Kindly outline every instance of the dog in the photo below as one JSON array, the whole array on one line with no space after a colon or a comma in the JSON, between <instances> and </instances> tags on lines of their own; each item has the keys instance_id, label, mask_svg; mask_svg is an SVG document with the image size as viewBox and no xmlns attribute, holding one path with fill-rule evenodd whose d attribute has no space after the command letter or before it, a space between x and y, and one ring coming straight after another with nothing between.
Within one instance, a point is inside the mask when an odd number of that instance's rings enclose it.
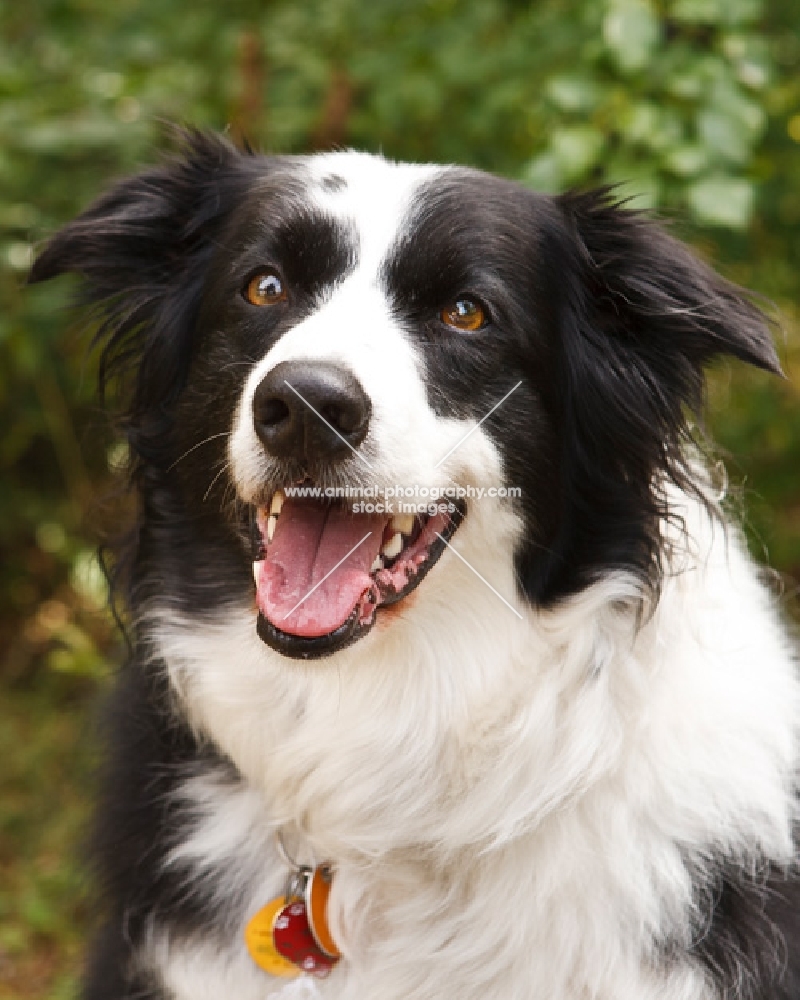
<instances>
[{"instance_id":1,"label":"dog","mask_svg":"<svg viewBox=\"0 0 800 1000\"><path fill-rule=\"evenodd\" d=\"M800 996L800 930L795 846L798 692L792 638L724 506L694 419L702 404L705 366L723 354L779 374L768 325L755 304L651 220L605 189L551 197L469 168L399 164L353 150L294 157L256 155L210 133L187 131L170 159L115 186L41 248L30 280L78 271L102 342L101 378L119 383L138 520L117 562L132 648L108 705L106 761L93 844L103 916L87 965L84 1000L201 1000L315 997L332 1000L786 1000ZM299 958L280 936L295 919L308 949ZM327 899L313 928L312 882Z\"/></svg>"}]
</instances>

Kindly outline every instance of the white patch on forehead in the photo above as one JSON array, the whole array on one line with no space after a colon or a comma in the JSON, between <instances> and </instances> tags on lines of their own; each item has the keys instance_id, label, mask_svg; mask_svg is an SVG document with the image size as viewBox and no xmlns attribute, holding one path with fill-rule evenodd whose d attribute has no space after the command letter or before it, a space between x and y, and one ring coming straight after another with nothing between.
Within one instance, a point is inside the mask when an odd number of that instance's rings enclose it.
<instances>
[{"instance_id":1,"label":"white patch on forehead","mask_svg":"<svg viewBox=\"0 0 800 1000\"><path fill-rule=\"evenodd\" d=\"M308 159L307 164L312 182L311 195L320 208L334 217L346 219L352 223L358 238L358 269L374 279L387 253L397 239L421 186L446 172L450 168L438 166L395 163L370 154L349 151L319 155ZM325 185L328 178L341 180L345 183Z\"/></svg>"}]
</instances>

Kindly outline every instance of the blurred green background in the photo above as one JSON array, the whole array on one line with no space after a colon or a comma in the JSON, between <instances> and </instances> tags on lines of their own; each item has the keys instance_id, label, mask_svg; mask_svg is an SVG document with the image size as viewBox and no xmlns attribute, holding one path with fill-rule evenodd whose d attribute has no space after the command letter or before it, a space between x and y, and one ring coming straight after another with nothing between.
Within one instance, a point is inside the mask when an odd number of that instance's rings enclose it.
<instances>
[{"instance_id":1,"label":"blurred green background","mask_svg":"<svg viewBox=\"0 0 800 1000\"><path fill-rule=\"evenodd\" d=\"M0 410L4 431L0 439L0 762L0 998L73 996L90 906L76 859L93 765L92 706L121 653L93 553L101 532L124 514L124 504L104 503L122 454L94 400L94 360L87 352L89 332L68 306L75 287L66 281L26 290L25 277L35 244L88 203L108 181L153 158L163 141L164 120L212 126L276 152L295 152L351 145L403 158L473 163L548 191L612 180L638 204L656 208L726 274L770 297L782 313L781 354L790 380L783 382L730 365L713 374L709 421L745 503L754 553L784 575L784 602L790 612L800 569L800 53L798 0L291 0L207 2L200 0L3 0L0 4Z\"/></svg>"}]
</instances>

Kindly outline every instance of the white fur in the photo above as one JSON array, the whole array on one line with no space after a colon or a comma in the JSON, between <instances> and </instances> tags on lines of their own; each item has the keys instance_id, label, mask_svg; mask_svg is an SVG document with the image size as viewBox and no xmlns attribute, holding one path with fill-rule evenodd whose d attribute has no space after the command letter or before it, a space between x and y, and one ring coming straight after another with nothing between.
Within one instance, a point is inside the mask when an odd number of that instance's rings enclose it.
<instances>
[{"instance_id":1,"label":"white fur","mask_svg":"<svg viewBox=\"0 0 800 1000\"><path fill-rule=\"evenodd\" d=\"M177 1000L319 997L330 1000L704 1000L715 995L699 964L657 962L657 941L685 941L692 906L691 851L713 845L745 860L759 853L789 863L800 700L789 643L736 533L678 495L673 506L686 517L687 536L676 535L660 599L651 609L633 580L610 576L552 611L533 611L517 597L511 556L522 525L499 500L475 505L452 541L455 547L520 614L515 616L454 553L446 552L416 593L379 620L367 637L327 659L306 663L285 659L256 638L253 606L228 606L206 621L182 620L165 602L149 610L150 629L192 725L213 739L243 775L240 787L212 774L189 779L181 794L194 812L192 834L169 858L191 880L210 876L229 891L219 902L231 929L225 945L204 936L174 941L157 925L139 960L156 971ZM407 210L419 172L402 173L384 186L391 168L339 153L319 160L320 170L374 178L356 199L330 193L327 209L346 212L362 235L360 264L311 316L281 338L245 382L230 452L241 495L255 497L264 471L249 417L253 389L272 366L291 357L338 358L353 370L374 402L375 420L362 450L384 482L498 482L502 472L496 448L480 429L438 470L433 466L470 426L437 417L427 404L413 347L391 315L375 280L379 263ZM299 859L336 865L330 919L345 956L329 980L286 983L255 969L243 946L245 920L280 890L287 873L273 843L277 827Z\"/></svg>"},{"instance_id":2,"label":"white fur","mask_svg":"<svg viewBox=\"0 0 800 1000\"><path fill-rule=\"evenodd\" d=\"M334 976L318 988L328 998L584 998L702 998L711 995L699 969L675 965L666 983L648 962L653 940L686 927L691 882L680 847L712 843L744 855L757 845L777 860L791 860L791 794L796 747L797 686L787 642L740 546L694 509L691 535L702 549L666 586L654 616L637 631L636 588L624 579L603 581L558 611L517 619L448 553L433 571L424 602L328 662L290 663L256 639L251 608L229 609L201 629L165 615L154 631L195 726L213 736L246 777L243 790L225 792L194 780L184 791L199 807L195 835L176 853L196 878L214 868L228 885L253 887L235 918L240 924L275 894L286 873L270 839L279 824L302 861L332 860L337 866L331 915L346 956ZM186 963L219 995L248 997L257 989L237 932L223 961L202 942L182 945L161 967L170 984L190 983ZM208 994L175 985L175 997L202 997ZM462 609L456 630L449 619L456 604ZM263 996L276 985L263 973Z\"/></svg>"}]
</instances>

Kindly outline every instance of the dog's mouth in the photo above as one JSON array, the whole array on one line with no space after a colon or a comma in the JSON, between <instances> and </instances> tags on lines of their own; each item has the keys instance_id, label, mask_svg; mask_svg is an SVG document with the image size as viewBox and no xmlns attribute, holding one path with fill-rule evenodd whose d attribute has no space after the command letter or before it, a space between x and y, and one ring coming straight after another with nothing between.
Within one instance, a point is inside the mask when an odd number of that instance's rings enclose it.
<instances>
[{"instance_id":1,"label":"dog's mouth","mask_svg":"<svg viewBox=\"0 0 800 1000\"><path fill-rule=\"evenodd\" d=\"M466 512L464 506L451 500L437 505L436 513L398 514L356 513L342 502L306 497L288 497L279 489L267 504L250 509L258 619L257 628L260 639L281 653L294 658L309 659L329 655L363 637L373 625L379 609L396 603L412 592L440 557Z\"/></svg>"}]
</instances>

